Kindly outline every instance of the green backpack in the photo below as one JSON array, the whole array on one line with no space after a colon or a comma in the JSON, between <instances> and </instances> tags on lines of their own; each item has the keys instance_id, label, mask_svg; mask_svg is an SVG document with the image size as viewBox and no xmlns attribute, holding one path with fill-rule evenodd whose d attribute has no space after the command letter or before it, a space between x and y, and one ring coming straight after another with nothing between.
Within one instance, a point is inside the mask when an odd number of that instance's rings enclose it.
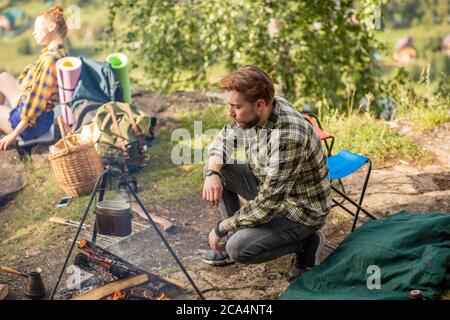
<instances>
[{"instance_id":1,"label":"green backpack","mask_svg":"<svg viewBox=\"0 0 450 320\"><path fill-rule=\"evenodd\" d=\"M144 143L146 137L151 131L151 120L149 116L132 105L120 102L111 102L100 106L93 121L99 129L100 133L100 137L98 141L98 150L104 164L119 168L126 174L137 172L145 166L148 158L145 153L146 147Z\"/></svg>"}]
</instances>

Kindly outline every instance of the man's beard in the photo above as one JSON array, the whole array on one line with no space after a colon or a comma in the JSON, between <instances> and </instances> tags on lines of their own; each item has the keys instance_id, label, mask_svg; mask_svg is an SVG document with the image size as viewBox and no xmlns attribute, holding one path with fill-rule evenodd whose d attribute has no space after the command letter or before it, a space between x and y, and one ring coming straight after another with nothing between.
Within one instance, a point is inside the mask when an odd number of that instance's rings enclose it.
<instances>
[{"instance_id":1,"label":"man's beard","mask_svg":"<svg viewBox=\"0 0 450 320\"><path fill-rule=\"evenodd\" d=\"M249 121L236 121L241 128L242 129L248 129L254 127L258 124L260 119L259 116L255 115L255 118Z\"/></svg>"}]
</instances>

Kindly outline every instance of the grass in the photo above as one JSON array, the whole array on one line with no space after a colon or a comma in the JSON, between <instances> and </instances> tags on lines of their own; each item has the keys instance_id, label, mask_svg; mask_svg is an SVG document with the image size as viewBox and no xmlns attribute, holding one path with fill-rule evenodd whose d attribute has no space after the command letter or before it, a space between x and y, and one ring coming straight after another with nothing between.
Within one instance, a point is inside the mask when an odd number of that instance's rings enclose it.
<instances>
[{"instance_id":1,"label":"grass","mask_svg":"<svg viewBox=\"0 0 450 320\"><path fill-rule=\"evenodd\" d=\"M71 219L78 220L84 207L84 203L83 198L73 200L69 207L63 208L56 208L56 203L64 194L56 185L56 181L49 167L36 167L31 161L25 164L25 172L28 184L24 190L18 194L11 205L2 211L0 241L0 257L6 257L18 252L23 252L31 246L43 249L47 247L62 235L63 231L62 228L56 226L47 220L52 216L56 216Z\"/></svg>"},{"instance_id":2,"label":"grass","mask_svg":"<svg viewBox=\"0 0 450 320\"><path fill-rule=\"evenodd\" d=\"M322 119L323 127L337 139L333 148L335 153L340 150L344 149L370 157L375 163L375 165L381 165L385 162L401 159L422 164L427 163L433 160L433 155L418 145L411 139L398 133L388 125L385 121L377 119L372 115L368 113L361 114L354 112L348 115L343 115L335 112Z\"/></svg>"},{"instance_id":3,"label":"grass","mask_svg":"<svg viewBox=\"0 0 450 320\"><path fill-rule=\"evenodd\" d=\"M447 107L442 106L435 108L414 108L408 113L406 118L410 121L413 125L414 130L418 132L426 132L432 130L441 124L450 121L450 109Z\"/></svg>"},{"instance_id":4,"label":"grass","mask_svg":"<svg viewBox=\"0 0 450 320\"><path fill-rule=\"evenodd\" d=\"M432 130L441 124L450 121L450 95L446 96L440 93L434 93L433 84L431 80L429 68L425 68L418 82L411 82L404 86L399 88L395 95L397 96L398 110L398 118L406 120L411 123L413 130L419 133L427 132Z\"/></svg>"}]
</instances>

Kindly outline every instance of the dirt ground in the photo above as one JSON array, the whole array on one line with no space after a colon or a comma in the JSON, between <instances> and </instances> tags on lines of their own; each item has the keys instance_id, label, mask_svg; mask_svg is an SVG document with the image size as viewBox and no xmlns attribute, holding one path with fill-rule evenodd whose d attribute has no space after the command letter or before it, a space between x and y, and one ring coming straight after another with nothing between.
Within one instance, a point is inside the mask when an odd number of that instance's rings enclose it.
<instances>
[{"instance_id":1,"label":"dirt ground","mask_svg":"<svg viewBox=\"0 0 450 320\"><path fill-rule=\"evenodd\" d=\"M186 267L195 282L207 299L275 299L288 287L287 275L290 265L291 257L287 256L268 263L257 265L244 265L236 264L224 267L212 267L201 262L201 254L208 249L207 236L220 217L217 209L210 207L204 203L199 194L195 196L187 196L179 204L168 203L163 207L149 207L152 211L172 220L178 229L175 234L165 234L169 242ZM450 212L450 123L443 124L431 132L424 134L415 134L406 123L391 122L393 127L415 139L419 144L436 154L436 160L433 164L422 166L401 161L382 168L373 168L364 204L367 209L379 216L386 216L402 210L420 212L431 211ZM189 288L190 286L154 231L150 228L108 248L114 253L136 265L174 280ZM201 108L211 102L216 103L221 101L221 96L215 91L199 93L177 93L169 95L149 94L142 91L135 91L134 102L144 110L158 117L159 128L171 129L177 127L177 121L172 115L181 110ZM38 266L43 269L43 277L47 288L51 289L61 266L74 231L72 227L62 227L67 231L64 238L45 252L31 248L25 253L18 252L13 256L0 259L5 263L23 270L30 270ZM329 216L324 232L329 243L337 246L348 233L351 225L351 219L339 209L335 208ZM1 276L0 282L7 280L10 287L9 299L24 299L22 291L25 283L24 279ZM362 173L343 180L350 194L358 194L361 189ZM322 260L332 252L326 247L322 255ZM14 204L12 200L3 204L3 208ZM196 299L194 292L189 298Z\"/></svg>"}]
</instances>

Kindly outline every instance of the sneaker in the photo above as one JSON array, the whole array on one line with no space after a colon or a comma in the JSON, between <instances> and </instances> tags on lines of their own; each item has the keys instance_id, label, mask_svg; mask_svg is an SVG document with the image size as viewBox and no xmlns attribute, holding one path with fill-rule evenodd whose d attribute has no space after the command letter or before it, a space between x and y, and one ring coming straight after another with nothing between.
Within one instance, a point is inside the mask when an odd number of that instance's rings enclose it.
<instances>
[{"instance_id":1,"label":"sneaker","mask_svg":"<svg viewBox=\"0 0 450 320\"><path fill-rule=\"evenodd\" d=\"M320 265L320 255L325 244L325 237L319 230L310 236L309 242L307 246L304 251L304 255L301 260L302 260L304 265L308 268Z\"/></svg>"},{"instance_id":2,"label":"sneaker","mask_svg":"<svg viewBox=\"0 0 450 320\"><path fill-rule=\"evenodd\" d=\"M221 251L207 250L202 256L202 261L208 264L216 266L223 266L228 265L234 263L234 262L231 258L226 251Z\"/></svg>"},{"instance_id":3,"label":"sneaker","mask_svg":"<svg viewBox=\"0 0 450 320\"><path fill-rule=\"evenodd\" d=\"M323 248L325 244L325 238L323 234L319 231L310 236L307 243L306 248L300 253L295 255L291 268L288 274L289 278L289 281L291 281L297 277L307 272L312 268L320 264L320 255Z\"/></svg>"}]
</instances>

